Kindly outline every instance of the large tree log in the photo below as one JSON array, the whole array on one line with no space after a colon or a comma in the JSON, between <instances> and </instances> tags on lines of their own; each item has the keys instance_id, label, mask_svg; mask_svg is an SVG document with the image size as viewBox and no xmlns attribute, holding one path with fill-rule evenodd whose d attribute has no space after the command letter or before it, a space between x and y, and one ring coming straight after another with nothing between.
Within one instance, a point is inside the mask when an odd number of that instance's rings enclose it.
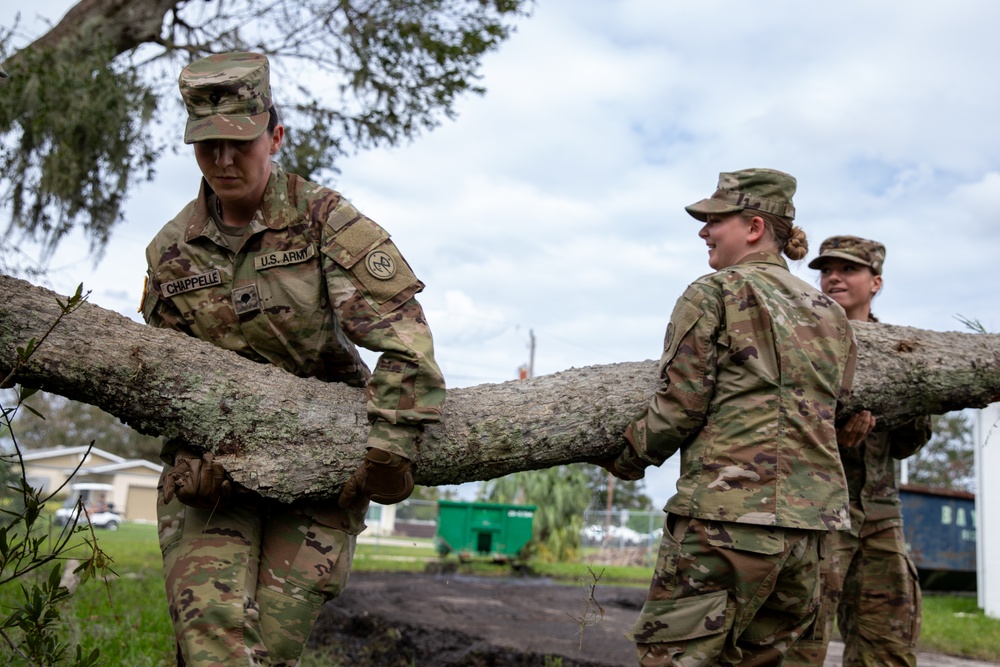
<instances>
[{"instance_id":1,"label":"large tree log","mask_svg":"<svg viewBox=\"0 0 1000 667\"><path fill-rule=\"evenodd\" d=\"M269 497L287 501L299 497L327 497L335 495L361 458L368 428L361 389L299 378L272 366L259 364L179 333L148 327L87 303L63 321L16 374L16 382L98 406L143 433L180 438L193 445L215 451L237 481ZM434 485L489 479L517 471L543 468L608 455L622 447L620 436L628 420L643 407L657 385L655 360L574 369L530 380L449 390L443 423L430 427L414 465L417 484ZM887 426L916 415L983 406L1000 399L1000 335L947 333L876 324L858 324L859 366L849 412L867 407ZM16 348L41 337L60 314L55 293L14 278L0 276L0 379L18 362Z\"/></svg>"}]
</instances>

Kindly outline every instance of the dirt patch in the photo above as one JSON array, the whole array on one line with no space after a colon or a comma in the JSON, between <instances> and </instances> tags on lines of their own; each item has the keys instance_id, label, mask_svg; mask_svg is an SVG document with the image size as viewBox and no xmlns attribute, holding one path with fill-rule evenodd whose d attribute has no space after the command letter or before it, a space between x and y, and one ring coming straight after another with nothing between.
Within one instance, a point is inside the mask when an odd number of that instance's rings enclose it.
<instances>
[{"instance_id":1,"label":"dirt patch","mask_svg":"<svg viewBox=\"0 0 1000 667\"><path fill-rule=\"evenodd\" d=\"M501 667L544 666L554 664L553 658L560 658L563 667L597 667L635 665L634 644L626 638L645 597L645 590L597 586L591 601L588 586L557 584L547 579L520 577L497 579L448 574L430 575L353 573L345 593L324 607L309 641L312 647L328 647L347 664L378 667L442 666Z\"/></svg>"},{"instance_id":2,"label":"dirt patch","mask_svg":"<svg viewBox=\"0 0 1000 667\"><path fill-rule=\"evenodd\" d=\"M345 594L325 606L308 643L311 648L323 647L343 664L357 667L554 667L561 663L562 667L623 667L636 665L635 647L625 636L634 623L646 595L646 590L598 585L593 596L600 608L588 603L590 591L583 581L578 585L557 584L548 579L527 577L489 578L447 574L352 574ZM986 667L989 663L920 652L917 663L929 667ZM833 641L824 667L840 667L843 644Z\"/></svg>"}]
</instances>

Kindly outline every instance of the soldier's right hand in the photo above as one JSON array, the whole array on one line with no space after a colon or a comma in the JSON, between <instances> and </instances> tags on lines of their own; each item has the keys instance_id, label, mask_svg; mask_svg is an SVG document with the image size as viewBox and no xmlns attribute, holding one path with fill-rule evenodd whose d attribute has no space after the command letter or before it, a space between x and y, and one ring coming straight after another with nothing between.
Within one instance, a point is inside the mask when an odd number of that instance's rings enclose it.
<instances>
[{"instance_id":1,"label":"soldier's right hand","mask_svg":"<svg viewBox=\"0 0 1000 667\"><path fill-rule=\"evenodd\" d=\"M165 476L163 488L164 503L169 503L175 497L186 505L201 509L212 509L222 506L232 496L233 484L224 467L216 461L211 453L199 454L183 448L176 451L173 469Z\"/></svg>"}]
</instances>

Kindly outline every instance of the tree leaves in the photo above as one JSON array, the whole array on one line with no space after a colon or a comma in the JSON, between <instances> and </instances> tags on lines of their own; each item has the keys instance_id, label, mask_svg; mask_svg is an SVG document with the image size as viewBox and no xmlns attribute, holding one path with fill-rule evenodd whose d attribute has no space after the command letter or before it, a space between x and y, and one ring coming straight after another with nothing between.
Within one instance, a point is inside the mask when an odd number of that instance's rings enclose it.
<instances>
[{"instance_id":1,"label":"tree leaves","mask_svg":"<svg viewBox=\"0 0 1000 667\"><path fill-rule=\"evenodd\" d=\"M187 60L226 50L254 50L270 56L276 105L285 111L290 141L280 157L288 169L305 177L336 173L335 161L355 150L400 143L455 116L454 105L460 95L485 91L477 82L482 56L498 47L512 32L511 20L523 15L531 0L237 0L225 3L184 3L177 0L99 0L78 3L56 27L6 61L10 76L0 88L0 173L12 213L11 228L42 244L49 255L74 227L83 227L98 258L121 214L124 200L137 181L152 179L153 167L163 147L155 141L155 111L177 106L176 74ZM0 34L0 53L10 51L12 30Z\"/></svg>"},{"instance_id":2,"label":"tree leaves","mask_svg":"<svg viewBox=\"0 0 1000 667\"><path fill-rule=\"evenodd\" d=\"M11 212L10 230L15 228L50 251L78 224L87 232L92 252L99 253L106 243L114 225L122 220L121 206L128 189L137 177L151 178L153 164L159 152L145 127L156 101L152 93L125 61L113 61L109 46L80 59L66 59L51 51L27 51L17 64L0 95L0 132L8 138L0 147L0 170Z\"/></svg>"}]
</instances>

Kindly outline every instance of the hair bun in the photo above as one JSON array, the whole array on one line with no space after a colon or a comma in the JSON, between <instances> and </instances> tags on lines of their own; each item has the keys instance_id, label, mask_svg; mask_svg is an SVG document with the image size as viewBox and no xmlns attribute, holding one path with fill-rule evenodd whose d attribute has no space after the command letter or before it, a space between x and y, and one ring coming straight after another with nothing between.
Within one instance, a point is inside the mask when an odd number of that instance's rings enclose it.
<instances>
[{"instance_id":1,"label":"hair bun","mask_svg":"<svg viewBox=\"0 0 1000 667\"><path fill-rule=\"evenodd\" d=\"M783 251L791 260L801 260L808 254L808 242L806 234L799 226L793 226L790 237L785 244Z\"/></svg>"}]
</instances>

